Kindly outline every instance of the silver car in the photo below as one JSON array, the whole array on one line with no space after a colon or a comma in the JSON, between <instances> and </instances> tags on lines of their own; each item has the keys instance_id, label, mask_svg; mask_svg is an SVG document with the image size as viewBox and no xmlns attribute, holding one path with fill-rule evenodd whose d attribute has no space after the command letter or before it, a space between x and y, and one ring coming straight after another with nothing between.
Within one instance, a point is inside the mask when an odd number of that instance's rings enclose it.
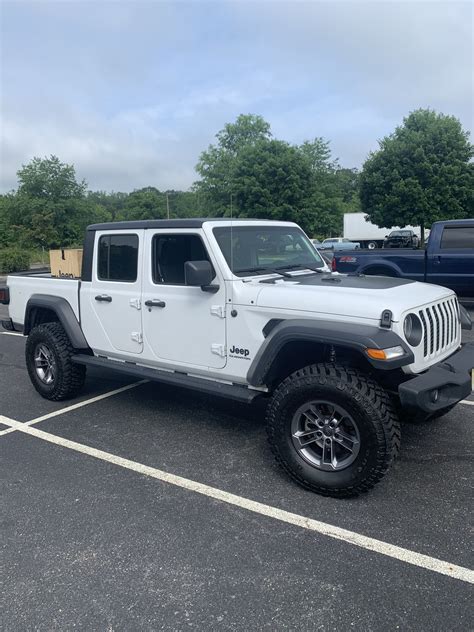
<instances>
[{"instance_id":1,"label":"silver car","mask_svg":"<svg viewBox=\"0 0 474 632\"><path fill-rule=\"evenodd\" d=\"M360 248L360 243L351 241L345 238L326 238L317 248L323 250L327 249L336 250L352 250Z\"/></svg>"}]
</instances>

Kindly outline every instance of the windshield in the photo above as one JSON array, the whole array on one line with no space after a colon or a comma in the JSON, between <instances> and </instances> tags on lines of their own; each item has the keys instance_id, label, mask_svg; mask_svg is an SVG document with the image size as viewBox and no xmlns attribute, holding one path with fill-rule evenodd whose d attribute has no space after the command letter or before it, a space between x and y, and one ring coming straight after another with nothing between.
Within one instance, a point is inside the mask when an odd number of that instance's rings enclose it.
<instances>
[{"instance_id":1,"label":"windshield","mask_svg":"<svg viewBox=\"0 0 474 632\"><path fill-rule=\"evenodd\" d=\"M302 230L296 227L276 226L235 226L216 227L213 231L219 246L232 272L238 276L244 276L252 274L263 274L285 269L310 267L321 268L326 265ZM231 233L232 237L232 255L231 252Z\"/></svg>"},{"instance_id":2,"label":"windshield","mask_svg":"<svg viewBox=\"0 0 474 632\"><path fill-rule=\"evenodd\" d=\"M392 231L389 236L392 237L405 236L409 236L411 235L411 231L407 230L399 230L397 231Z\"/></svg>"}]
</instances>

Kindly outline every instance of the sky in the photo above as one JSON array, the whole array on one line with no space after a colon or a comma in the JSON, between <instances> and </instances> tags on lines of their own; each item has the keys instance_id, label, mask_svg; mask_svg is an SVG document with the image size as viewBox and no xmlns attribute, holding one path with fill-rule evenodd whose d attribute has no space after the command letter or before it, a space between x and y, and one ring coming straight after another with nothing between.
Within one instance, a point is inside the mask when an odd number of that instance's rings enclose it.
<instances>
[{"instance_id":1,"label":"sky","mask_svg":"<svg viewBox=\"0 0 474 632\"><path fill-rule=\"evenodd\" d=\"M128 191L147 185L162 189L188 189L197 178L194 168L200 153L213 141L217 132L241 113L261 114L271 125L273 137L297 144L320 135L331 141L333 153L344 167L361 167L369 152L377 149L379 139L392 132L411 110L428 107L458 117L466 130L472 130L474 106L473 57L473 3L450 1L318 1L202 2L37 0L32 2L0 0L0 192L17 187L16 171L35 156L57 155L62 161L74 164L78 178L85 178L91 190Z\"/></svg>"}]
</instances>

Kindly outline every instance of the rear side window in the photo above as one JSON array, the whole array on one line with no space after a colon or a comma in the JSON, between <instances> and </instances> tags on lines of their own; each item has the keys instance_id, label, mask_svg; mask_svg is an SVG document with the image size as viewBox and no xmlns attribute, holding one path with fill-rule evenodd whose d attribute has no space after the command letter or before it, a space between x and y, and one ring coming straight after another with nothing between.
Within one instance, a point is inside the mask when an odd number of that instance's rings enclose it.
<instances>
[{"instance_id":1,"label":"rear side window","mask_svg":"<svg viewBox=\"0 0 474 632\"><path fill-rule=\"evenodd\" d=\"M458 227L446 227L443 231L441 242L441 249L474 249L474 226L460 226Z\"/></svg>"},{"instance_id":2,"label":"rear side window","mask_svg":"<svg viewBox=\"0 0 474 632\"><path fill-rule=\"evenodd\" d=\"M153 239L153 279L154 283L181 285L185 285L185 278L184 265L186 261L210 261L205 247L200 237L194 234L166 234L164 235L155 235Z\"/></svg>"},{"instance_id":3,"label":"rear side window","mask_svg":"<svg viewBox=\"0 0 474 632\"><path fill-rule=\"evenodd\" d=\"M134 234L127 235L121 234L111 235L102 235L99 240L98 251L98 279L103 280L130 282L134 282L137 278L138 250L139 242L138 236Z\"/></svg>"}]
</instances>

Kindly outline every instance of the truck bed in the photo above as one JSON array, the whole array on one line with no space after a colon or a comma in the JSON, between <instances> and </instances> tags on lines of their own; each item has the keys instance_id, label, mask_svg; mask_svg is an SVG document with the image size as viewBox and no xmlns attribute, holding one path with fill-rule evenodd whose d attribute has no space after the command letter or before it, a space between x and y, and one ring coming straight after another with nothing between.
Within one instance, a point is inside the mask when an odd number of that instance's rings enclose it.
<instances>
[{"instance_id":1,"label":"truck bed","mask_svg":"<svg viewBox=\"0 0 474 632\"><path fill-rule=\"evenodd\" d=\"M9 316L13 322L18 325L23 325L27 302L32 295L44 294L61 296L69 302L77 318L80 319L79 306L79 292L80 280L68 278L53 278L48 270L38 270L11 274L7 278L7 284L10 294Z\"/></svg>"}]
</instances>

